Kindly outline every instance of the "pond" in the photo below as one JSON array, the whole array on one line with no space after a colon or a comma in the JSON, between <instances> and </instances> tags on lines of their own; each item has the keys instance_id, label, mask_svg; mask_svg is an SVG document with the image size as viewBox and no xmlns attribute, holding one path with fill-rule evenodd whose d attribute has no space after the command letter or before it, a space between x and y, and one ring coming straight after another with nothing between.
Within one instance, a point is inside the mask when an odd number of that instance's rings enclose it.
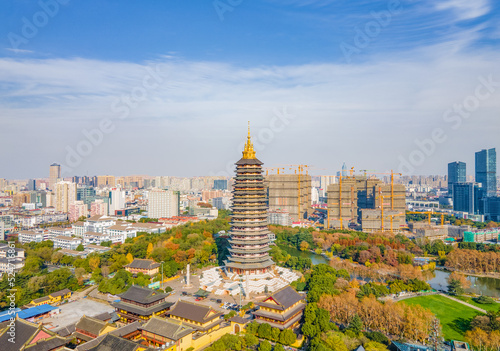
<instances>
[{"instance_id":1,"label":"pond","mask_svg":"<svg viewBox=\"0 0 500 351\"><path fill-rule=\"evenodd\" d=\"M302 251L292 247L284 245L278 245L280 249L286 252L292 256L303 258L310 258L312 262L313 265L324 263L325 264L329 264L329 260L323 256L322 255L318 255L312 252L308 251Z\"/></svg>"},{"instance_id":2,"label":"pond","mask_svg":"<svg viewBox=\"0 0 500 351\"><path fill-rule=\"evenodd\" d=\"M467 293L472 293L494 297L500 297L500 279L488 277L478 277L466 275L468 280L471 281L471 288L466 290ZM448 284L447 279L451 272L439 270L435 270L433 274L435 276L427 281L433 289L447 291L447 286Z\"/></svg>"},{"instance_id":3,"label":"pond","mask_svg":"<svg viewBox=\"0 0 500 351\"><path fill-rule=\"evenodd\" d=\"M467 293L472 293L500 298L500 279L488 277L478 277L466 275L468 280L471 281L471 288L466 290ZM295 248L284 245L279 245L280 249L295 257L310 258L313 264L314 265L323 263L325 264L329 264L329 260L325 257L309 251L302 251ZM436 270L431 273L431 277L427 281L433 289L447 291L447 279L450 274L448 271ZM355 277L360 280L370 281L370 279L364 279L360 277Z\"/></svg>"}]
</instances>

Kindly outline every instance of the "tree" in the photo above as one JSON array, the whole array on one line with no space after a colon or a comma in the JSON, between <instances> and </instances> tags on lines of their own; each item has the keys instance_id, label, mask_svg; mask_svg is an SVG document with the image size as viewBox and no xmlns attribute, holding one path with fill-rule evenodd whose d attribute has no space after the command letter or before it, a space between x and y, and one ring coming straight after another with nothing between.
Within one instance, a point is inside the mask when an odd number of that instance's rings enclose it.
<instances>
[{"instance_id":1,"label":"tree","mask_svg":"<svg viewBox=\"0 0 500 351\"><path fill-rule=\"evenodd\" d=\"M281 333L279 328L274 327L271 331L271 340L276 342L279 341L280 336L280 332Z\"/></svg>"},{"instance_id":2,"label":"tree","mask_svg":"<svg viewBox=\"0 0 500 351\"><path fill-rule=\"evenodd\" d=\"M259 325L257 332L258 336L265 339L271 339L272 335L272 327L267 323L263 323Z\"/></svg>"},{"instance_id":3,"label":"tree","mask_svg":"<svg viewBox=\"0 0 500 351\"><path fill-rule=\"evenodd\" d=\"M153 251L153 244L150 242L147 247L147 256L149 257L150 255Z\"/></svg>"},{"instance_id":4,"label":"tree","mask_svg":"<svg viewBox=\"0 0 500 351\"><path fill-rule=\"evenodd\" d=\"M296 334L290 329L286 329L282 331L280 335L279 342L286 345L291 345L296 342Z\"/></svg>"},{"instance_id":5,"label":"tree","mask_svg":"<svg viewBox=\"0 0 500 351\"><path fill-rule=\"evenodd\" d=\"M98 268L99 268L100 261L100 257L98 256L94 256L89 259L89 266L92 271L94 271Z\"/></svg>"},{"instance_id":6,"label":"tree","mask_svg":"<svg viewBox=\"0 0 500 351\"><path fill-rule=\"evenodd\" d=\"M128 253L126 256L126 258L129 264L130 263L134 260L134 258L131 253Z\"/></svg>"},{"instance_id":7,"label":"tree","mask_svg":"<svg viewBox=\"0 0 500 351\"><path fill-rule=\"evenodd\" d=\"M364 328L363 323L361 319L358 314L355 314L350 323L349 324L348 329L351 330L357 335L362 332L363 328Z\"/></svg>"},{"instance_id":8,"label":"tree","mask_svg":"<svg viewBox=\"0 0 500 351\"><path fill-rule=\"evenodd\" d=\"M368 351L384 351L388 350L386 346L385 345L374 341L370 341L364 345L365 350Z\"/></svg>"},{"instance_id":9,"label":"tree","mask_svg":"<svg viewBox=\"0 0 500 351\"><path fill-rule=\"evenodd\" d=\"M76 249L76 251L84 251L84 245L83 244L79 244Z\"/></svg>"},{"instance_id":10,"label":"tree","mask_svg":"<svg viewBox=\"0 0 500 351\"><path fill-rule=\"evenodd\" d=\"M271 351L272 349L272 347L269 341L265 340L261 342L259 346L258 351Z\"/></svg>"},{"instance_id":11,"label":"tree","mask_svg":"<svg viewBox=\"0 0 500 351\"><path fill-rule=\"evenodd\" d=\"M259 342L258 338L255 335L251 334L245 334L245 341L246 343L249 347L257 345Z\"/></svg>"},{"instance_id":12,"label":"tree","mask_svg":"<svg viewBox=\"0 0 500 351\"><path fill-rule=\"evenodd\" d=\"M282 346L284 345L282 345L278 343L278 344L275 345L274 350L275 351L285 351L284 347Z\"/></svg>"},{"instance_id":13,"label":"tree","mask_svg":"<svg viewBox=\"0 0 500 351\"><path fill-rule=\"evenodd\" d=\"M451 280L449 283L448 288L448 292L452 295L454 295L459 296L464 294L465 292L459 280Z\"/></svg>"},{"instance_id":14,"label":"tree","mask_svg":"<svg viewBox=\"0 0 500 351\"><path fill-rule=\"evenodd\" d=\"M303 251L307 251L309 247L309 243L305 242L307 241L302 241L300 244L300 250Z\"/></svg>"},{"instance_id":15,"label":"tree","mask_svg":"<svg viewBox=\"0 0 500 351\"><path fill-rule=\"evenodd\" d=\"M24 266L23 271L29 274L36 274L40 272L43 263L41 258L36 256L28 256L25 262Z\"/></svg>"}]
</instances>

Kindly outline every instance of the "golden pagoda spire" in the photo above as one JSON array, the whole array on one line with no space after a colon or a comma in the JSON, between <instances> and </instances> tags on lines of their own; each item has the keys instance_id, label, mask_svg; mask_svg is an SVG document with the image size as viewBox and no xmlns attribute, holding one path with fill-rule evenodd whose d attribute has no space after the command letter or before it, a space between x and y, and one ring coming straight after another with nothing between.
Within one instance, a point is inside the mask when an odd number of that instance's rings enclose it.
<instances>
[{"instance_id":1,"label":"golden pagoda spire","mask_svg":"<svg viewBox=\"0 0 500 351\"><path fill-rule=\"evenodd\" d=\"M250 121L248 121L248 132L247 141L244 148L243 155L243 159L254 159L256 158L255 153L251 139L250 128Z\"/></svg>"}]
</instances>

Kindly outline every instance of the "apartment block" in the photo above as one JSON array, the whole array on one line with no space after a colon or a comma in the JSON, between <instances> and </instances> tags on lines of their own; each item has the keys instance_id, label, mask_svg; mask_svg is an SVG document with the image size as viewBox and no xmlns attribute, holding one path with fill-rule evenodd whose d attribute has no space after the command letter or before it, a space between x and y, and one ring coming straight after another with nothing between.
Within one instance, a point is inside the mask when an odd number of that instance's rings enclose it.
<instances>
[{"instance_id":1,"label":"apartment block","mask_svg":"<svg viewBox=\"0 0 500 351\"><path fill-rule=\"evenodd\" d=\"M309 213L311 208L311 176L304 174L295 174L291 175L287 174L275 174L271 175L267 175L265 180L268 190L269 211L284 210L288 211L293 221L300 221L304 219L307 213Z\"/></svg>"}]
</instances>

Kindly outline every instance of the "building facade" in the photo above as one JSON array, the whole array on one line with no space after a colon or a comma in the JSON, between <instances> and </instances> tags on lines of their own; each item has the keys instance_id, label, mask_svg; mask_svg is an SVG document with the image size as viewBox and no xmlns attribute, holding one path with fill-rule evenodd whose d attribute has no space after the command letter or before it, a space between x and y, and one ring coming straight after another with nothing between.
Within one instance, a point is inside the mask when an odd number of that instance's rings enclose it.
<instances>
[{"instance_id":1,"label":"building facade","mask_svg":"<svg viewBox=\"0 0 500 351\"><path fill-rule=\"evenodd\" d=\"M458 161L456 161L448 164L448 193L451 197L453 193L453 184L458 183L464 183L467 181L466 178L466 163Z\"/></svg>"},{"instance_id":2,"label":"building facade","mask_svg":"<svg viewBox=\"0 0 500 351\"><path fill-rule=\"evenodd\" d=\"M51 190L55 190L55 186L58 181L61 177L61 167L59 164L55 163L54 163L50 165L49 174L49 189Z\"/></svg>"},{"instance_id":3,"label":"building facade","mask_svg":"<svg viewBox=\"0 0 500 351\"><path fill-rule=\"evenodd\" d=\"M179 215L179 193L176 191L164 190L158 189L154 189L149 192L148 197L148 218L167 218Z\"/></svg>"},{"instance_id":4,"label":"building facade","mask_svg":"<svg viewBox=\"0 0 500 351\"><path fill-rule=\"evenodd\" d=\"M497 187L496 170L496 149L492 148L487 150L485 149L475 153L475 165L476 177L475 181L482 184L483 191L485 197L496 196L497 192L496 185Z\"/></svg>"},{"instance_id":5,"label":"building facade","mask_svg":"<svg viewBox=\"0 0 500 351\"><path fill-rule=\"evenodd\" d=\"M59 182L55 185L55 192L56 196L55 201L55 207L56 211L64 212L68 213L69 211L70 205L75 203L77 196L77 184L70 182L63 181Z\"/></svg>"}]
</instances>

